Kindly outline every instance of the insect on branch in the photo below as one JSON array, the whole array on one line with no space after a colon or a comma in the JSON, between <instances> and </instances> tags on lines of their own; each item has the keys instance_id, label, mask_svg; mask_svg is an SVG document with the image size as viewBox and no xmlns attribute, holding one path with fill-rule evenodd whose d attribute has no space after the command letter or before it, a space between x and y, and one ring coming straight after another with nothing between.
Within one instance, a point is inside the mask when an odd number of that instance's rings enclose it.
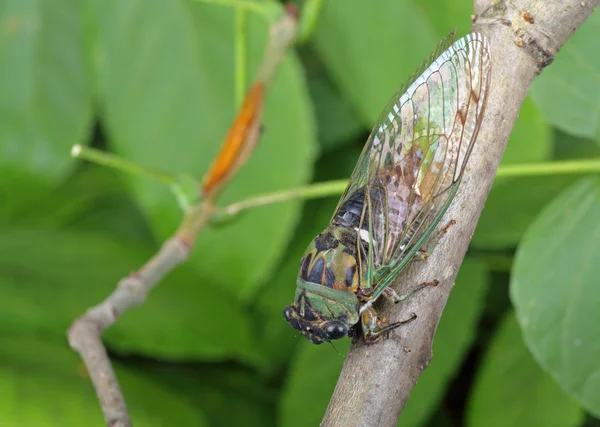
<instances>
[{"instance_id":1,"label":"insect on branch","mask_svg":"<svg viewBox=\"0 0 600 427\"><path fill-rule=\"evenodd\" d=\"M114 427L126 427L132 425L124 398L101 337L104 330L113 325L125 311L144 302L148 294L168 272L187 260L189 253L202 229L208 224L215 211L213 199L245 163L259 140L265 93L287 50L294 43L297 26L297 10L288 8L281 18L271 27L269 41L257 78L253 83L239 112L231 127L220 152L200 185L204 199L187 209L183 220L176 233L164 243L158 253L136 272L122 279L115 290L103 301L74 321L68 331L68 340L71 348L80 354L95 388L107 425ZM137 168L126 162L122 162L105 154L92 159L135 172L147 173L143 168ZM153 175L170 184L170 178L159 173ZM84 151L79 147L72 152L76 156ZM94 156L93 151L85 151L89 159Z\"/></svg>"},{"instance_id":2,"label":"insect on branch","mask_svg":"<svg viewBox=\"0 0 600 427\"><path fill-rule=\"evenodd\" d=\"M475 0L475 29L486 36L491 45L493 70L491 88L484 119L461 186L441 223L454 219L456 223L441 240L427 261L423 263L415 263L400 274L393 285L405 284L409 286L435 279L439 280L439 285L397 306L386 305L379 311L392 322L398 322L414 312L418 315L417 319L406 327L397 329L389 338L371 346L366 346L359 341L351 346L321 426L368 426L389 427L396 426L403 409L419 377L432 359L432 342L438 323L479 218L522 103L535 77L539 74L540 66L530 52L514 41L526 31L530 44L542 45L552 57L597 6L598 1L584 2L569 0L562 2L535 2L528 0L491 2L487 0ZM534 19L523 20L522 10L528 11Z\"/></svg>"}]
</instances>

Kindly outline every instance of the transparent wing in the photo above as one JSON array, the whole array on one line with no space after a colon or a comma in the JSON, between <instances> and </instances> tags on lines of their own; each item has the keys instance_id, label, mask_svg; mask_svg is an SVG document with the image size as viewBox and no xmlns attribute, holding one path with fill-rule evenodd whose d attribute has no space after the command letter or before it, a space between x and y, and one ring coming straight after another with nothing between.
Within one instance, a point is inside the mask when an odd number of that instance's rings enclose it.
<instances>
[{"instance_id":1,"label":"transparent wing","mask_svg":"<svg viewBox=\"0 0 600 427\"><path fill-rule=\"evenodd\" d=\"M409 80L387 105L369 138L338 208L356 192L365 195L359 228L369 234L367 239L359 238L357 243L368 258L369 285L376 285L375 298L421 246L437 225L455 193L476 139L486 104L491 75L490 47L482 34L472 33L449 45L448 38L443 41L425 66L420 69L418 77Z\"/></svg>"},{"instance_id":2,"label":"transparent wing","mask_svg":"<svg viewBox=\"0 0 600 427\"><path fill-rule=\"evenodd\" d=\"M456 32L454 30L440 42L436 48L429 56L398 89L392 96L383 110L368 139L350 178L349 183L338 204L333 216L335 217L340 207L358 190L364 187L367 183L369 175L369 163L377 162L376 153L372 151L373 144L373 137L380 127L385 126L389 120L388 116L394 110L394 106L408 89L442 53L448 49L452 44L454 40Z\"/></svg>"}]
</instances>

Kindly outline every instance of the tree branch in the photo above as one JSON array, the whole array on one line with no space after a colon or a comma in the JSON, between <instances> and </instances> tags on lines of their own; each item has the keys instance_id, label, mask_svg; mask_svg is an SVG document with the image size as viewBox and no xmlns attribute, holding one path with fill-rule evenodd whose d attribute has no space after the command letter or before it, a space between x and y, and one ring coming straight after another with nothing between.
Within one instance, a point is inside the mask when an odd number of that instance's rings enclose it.
<instances>
[{"instance_id":1,"label":"tree branch","mask_svg":"<svg viewBox=\"0 0 600 427\"><path fill-rule=\"evenodd\" d=\"M491 88L483 124L460 189L442 222L455 219L457 223L440 242L427 262L413 264L399 276L395 283L414 284L434 279L441 281L437 287L425 290L392 309L388 304L379 311L392 322L408 318L413 311L419 316L416 321L394 331L388 339L372 345L365 345L361 342L354 343L351 347L321 426L367 426L390 427L395 425L417 380L432 358L432 342L438 323L482 210L521 105L534 78L546 66L550 64L559 49L592 12L599 1L568 0L560 2L542 2L534 0L522 0L494 2L490 0L475 0L474 29L485 34L491 45L493 66Z\"/></svg>"},{"instance_id":2,"label":"tree branch","mask_svg":"<svg viewBox=\"0 0 600 427\"><path fill-rule=\"evenodd\" d=\"M221 151L206 176L201 187L204 200L186 209L184 220L175 235L165 242L159 252L138 271L121 280L115 291L99 304L91 308L82 316L74 321L68 332L68 340L71 348L79 353L86 366L96 391L108 427L128 427L132 425L123 395L105 348L102 343L101 336L105 329L114 324L123 312L142 303L150 291L167 273L186 260L199 234L209 222L215 211L212 200L246 161L256 145L260 135L259 131L264 101L264 94L287 50L294 41L297 27L297 10L291 6L271 28L269 41L258 76L226 138ZM170 176L141 167L106 154L94 155L94 151L88 150L86 156L101 163L155 178L173 186L174 182ZM74 150L74 156L85 152L79 147Z\"/></svg>"}]
</instances>

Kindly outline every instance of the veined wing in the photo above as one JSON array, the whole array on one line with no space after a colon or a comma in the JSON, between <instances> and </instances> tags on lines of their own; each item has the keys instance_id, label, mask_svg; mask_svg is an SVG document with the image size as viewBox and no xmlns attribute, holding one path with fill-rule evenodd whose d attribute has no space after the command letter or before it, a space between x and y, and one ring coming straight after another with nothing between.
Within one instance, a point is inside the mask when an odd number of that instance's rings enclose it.
<instances>
[{"instance_id":1,"label":"veined wing","mask_svg":"<svg viewBox=\"0 0 600 427\"><path fill-rule=\"evenodd\" d=\"M373 161L376 154L372 151L373 137L378 129L389 121L388 114L394 110L394 106L408 89L442 53L448 49L454 41L456 32L454 30L440 42L436 48L430 55L413 73L392 96L383 110L369 137L350 178L349 183L336 207L333 217L334 219L340 207L358 190L362 188L367 184L369 175L369 164Z\"/></svg>"},{"instance_id":2,"label":"veined wing","mask_svg":"<svg viewBox=\"0 0 600 427\"><path fill-rule=\"evenodd\" d=\"M472 33L449 45L448 38L442 42L416 78L412 78L397 93L383 111L368 140L339 207L356 195L364 195L359 227L363 232L357 243L368 258L369 274L369 285L378 285L373 296L377 297L393 277L411 258L433 231L443 215L456 191L478 133L486 104L491 75L491 62L489 44L482 34Z\"/></svg>"}]
</instances>

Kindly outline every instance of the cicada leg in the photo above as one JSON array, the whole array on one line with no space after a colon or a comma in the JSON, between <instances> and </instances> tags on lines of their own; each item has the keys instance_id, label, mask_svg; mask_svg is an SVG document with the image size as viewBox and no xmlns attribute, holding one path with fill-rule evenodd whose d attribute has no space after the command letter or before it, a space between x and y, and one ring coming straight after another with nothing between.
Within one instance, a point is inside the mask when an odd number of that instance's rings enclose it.
<instances>
[{"instance_id":1,"label":"cicada leg","mask_svg":"<svg viewBox=\"0 0 600 427\"><path fill-rule=\"evenodd\" d=\"M437 244L441 239L447 232L450 227L457 222L453 219L448 222L443 228L430 237L426 244L424 248L419 249L414 255L412 260L417 261L426 261L430 255Z\"/></svg>"},{"instance_id":2,"label":"cicada leg","mask_svg":"<svg viewBox=\"0 0 600 427\"><path fill-rule=\"evenodd\" d=\"M366 342L370 342L374 341L380 337L385 335L394 329L404 324L409 323L416 319L418 317L414 312L409 319L389 324L377 318L377 313L373 307L370 306L361 313L361 323L364 341Z\"/></svg>"},{"instance_id":3,"label":"cicada leg","mask_svg":"<svg viewBox=\"0 0 600 427\"><path fill-rule=\"evenodd\" d=\"M399 295L395 290L388 286L384 289L382 293L385 298L389 301L395 304L406 300L413 294L424 288L431 286L437 286L440 282L436 280L425 282L421 283L414 288L403 294ZM371 289L360 289L357 294L357 296L366 306L370 307L374 301L371 296Z\"/></svg>"},{"instance_id":4,"label":"cicada leg","mask_svg":"<svg viewBox=\"0 0 600 427\"><path fill-rule=\"evenodd\" d=\"M402 301L401 296L400 296L390 287L388 287L384 289L383 294L388 300L389 301L395 304L396 304Z\"/></svg>"},{"instance_id":5,"label":"cicada leg","mask_svg":"<svg viewBox=\"0 0 600 427\"><path fill-rule=\"evenodd\" d=\"M414 312L410 318L399 322L388 324L378 318L376 310L371 306L372 300L370 300L361 312L361 323L364 341L374 341L379 337L402 325L411 322L418 317ZM388 287L383 291L383 295L394 303L398 303L407 300L412 294L430 286L436 286L440 283L436 280L421 283L411 290L399 296L392 288Z\"/></svg>"},{"instance_id":6,"label":"cicada leg","mask_svg":"<svg viewBox=\"0 0 600 427\"><path fill-rule=\"evenodd\" d=\"M390 301L395 304L406 300L413 294L418 291L427 287L432 286L436 286L440 283L436 280L432 280L434 281L424 282L418 285L413 289L399 296L391 287L387 287L383 292L383 295Z\"/></svg>"}]
</instances>

